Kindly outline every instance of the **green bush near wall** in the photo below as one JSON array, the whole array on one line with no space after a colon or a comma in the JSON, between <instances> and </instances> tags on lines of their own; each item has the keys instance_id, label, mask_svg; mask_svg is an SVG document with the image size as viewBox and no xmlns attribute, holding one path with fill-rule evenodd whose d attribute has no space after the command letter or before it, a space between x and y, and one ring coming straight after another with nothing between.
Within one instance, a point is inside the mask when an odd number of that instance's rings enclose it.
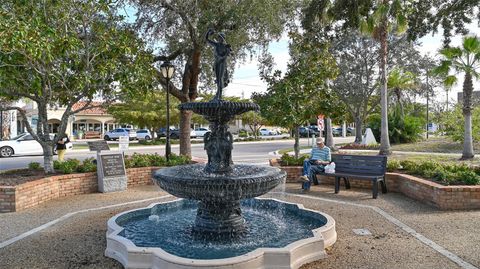
<instances>
[{"instance_id":1,"label":"green bush near wall","mask_svg":"<svg viewBox=\"0 0 480 269\"><path fill-rule=\"evenodd\" d=\"M387 171L402 171L411 174L427 178L445 185L480 185L480 167L473 167L463 164L444 164L430 161L422 162L405 160L401 161L395 160L389 160L387 164Z\"/></svg>"}]
</instances>

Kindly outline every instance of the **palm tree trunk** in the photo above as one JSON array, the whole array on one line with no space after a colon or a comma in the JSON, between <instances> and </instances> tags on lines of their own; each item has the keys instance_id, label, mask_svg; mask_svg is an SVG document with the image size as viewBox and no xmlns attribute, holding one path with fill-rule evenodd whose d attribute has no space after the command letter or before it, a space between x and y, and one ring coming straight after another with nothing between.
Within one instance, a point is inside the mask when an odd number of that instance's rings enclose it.
<instances>
[{"instance_id":1,"label":"palm tree trunk","mask_svg":"<svg viewBox=\"0 0 480 269\"><path fill-rule=\"evenodd\" d=\"M464 145L461 159L472 159L474 156L473 146L472 127L472 117L471 113L472 109L471 102L473 88L472 75L468 72L466 72L465 77L463 88L463 104L464 126Z\"/></svg>"},{"instance_id":2,"label":"palm tree trunk","mask_svg":"<svg viewBox=\"0 0 480 269\"><path fill-rule=\"evenodd\" d=\"M381 98L380 102L381 106L381 128L380 155L387 155L391 154L391 149L389 140L388 127L388 121L387 84L386 63L387 65L387 27L385 21L381 27L380 38L380 71L381 93Z\"/></svg>"}]
</instances>

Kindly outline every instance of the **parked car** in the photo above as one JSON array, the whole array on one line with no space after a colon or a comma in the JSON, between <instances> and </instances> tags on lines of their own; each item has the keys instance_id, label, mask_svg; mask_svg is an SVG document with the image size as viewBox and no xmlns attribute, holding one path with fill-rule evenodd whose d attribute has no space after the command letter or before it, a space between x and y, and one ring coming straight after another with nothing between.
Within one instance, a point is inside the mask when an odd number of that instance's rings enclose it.
<instances>
[{"instance_id":1,"label":"parked car","mask_svg":"<svg viewBox=\"0 0 480 269\"><path fill-rule=\"evenodd\" d=\"M276 131L265 128L261 128L259 131L260 135L264 136L269 135L275 135L277 134Z\"/></svg>"},{"instance_id":2,"label":"parked car","mask_svg":"<svg viewBox=\"0 0 480 269\"><path fill-rule=\"evenodd\" d=\"M203 137L205 134L206 133L211 131L207 128L203 127L198 127L200 128L197 128L194 130L197 137Z\"/></svg>"},{"instance_id":3,"label":"parked car","mask_svg":"<svg viewBox=\"0 0 480 269\"><path fill-rule=\"evenodd\" d=\"M334 131L334 136L336 135L341 136L342 134L342 127L336 127L338 128L334 128L333 133ZM347 136L352 135L355 133L355 129L351 127L347 127L346 130L346 134Z\"/></svg>"},{"instance_id":4,"label":"parked car","mask_svg":"<svg viewBox=\"0 0 480 269\"><path fill-rule=\"evenodd\" d=\"M130 140L133 140L137 138L137 134L136 134L135 130L130 129L126 128L118 128L116 129L115 129L105 133L104 136L104 140L108 140L106 141L113 140L117 140L122 136L128 136Z\"/></svg>"},{"instance_id":5,"label":"parked car","mask_svg":"<svg viewBox=\"0 0 480 269\"><path fill-rule=\"evenodd\" d=\"M33 136L28 133L23 133L9 140L4 141L0 141L0 157L10 157L13 155L30 155L43 154L43 149L40 144L33 137ZM73 148L73 144L69 142L66 144L67 150L71 150ZM54 139L55 134L50 134L50 139ZM56 154L56 149L54 146L53 153Z\"/></svg>"},{"instance_id":6,"label":"parked car","mask_svg":"<svg viewBox=\"0 0 480 269\"><path fill-rule=\"evenodd\" d=\"M149 140L153 138L153 137L150 131L146 129L141 129L136 131L136 138L139 140Z\"/></svg>"},{"instance_id":7,"label":"parked car","mask_svg":"<svg viewBox=\"0 0 480 269\"><path fill-rule=\"evenodd\" d=\"M175 139L179 139L180 135L180 130L178 129L174 129L170 131L170 138ZM197 136L195 131L193 130L191 130L190 133L190 137L192 138L196 138Z\"/></svg>"},{"instance_id":8,"label":"parked car","mask_svg":"<svg viewBox=\"0 0 480 269\"><path fill-rule=\"evenodd\" d=\"M319 135L319 130L317 126L312 127L308 126L310 127L299 127L299 133L300 137L312 137L314 134L317 138Z\"/></svg>"},{"instance_id":9,"label":"parked car","mask_svg":"<svg viewBox=\"0 0 480 269\"><path fill-rule=\"evenodd\" d=\"M332 128L333 137L334 136L342 136L342 128L340 127L338 128Z\"/></svg>"}]
</instances>

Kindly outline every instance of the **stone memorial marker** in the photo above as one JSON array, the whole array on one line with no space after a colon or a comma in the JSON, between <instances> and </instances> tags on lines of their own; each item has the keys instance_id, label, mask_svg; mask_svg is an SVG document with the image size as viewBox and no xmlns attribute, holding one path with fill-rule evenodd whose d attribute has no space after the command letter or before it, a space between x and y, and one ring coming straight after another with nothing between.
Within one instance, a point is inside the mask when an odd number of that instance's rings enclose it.
<instances>
[{"instance_id":1,"label":"stone memorial marker","mask_svg":"<svg viewBox=\"0 0 480 269\"><path fill-rule=\"evenodd\" d=\"M97 155L97 167L98 183L99 191L104 193L109 192L121 191L126 190L127 186L127 179L124 161L123 154L121 153L103 153L99 152Z\"/></svg>"},{"instance_id":2,"label":"stone memorial marker","mask_svg":"<svg viewBox=\"0 0 480 269\"><path fill-rule=\"evenodd\" d=\"M364 145L377 144L377 142L371 129L372 128L367 128L363 137L362 140L361 144Z\"/></svg>"}]
</instances>

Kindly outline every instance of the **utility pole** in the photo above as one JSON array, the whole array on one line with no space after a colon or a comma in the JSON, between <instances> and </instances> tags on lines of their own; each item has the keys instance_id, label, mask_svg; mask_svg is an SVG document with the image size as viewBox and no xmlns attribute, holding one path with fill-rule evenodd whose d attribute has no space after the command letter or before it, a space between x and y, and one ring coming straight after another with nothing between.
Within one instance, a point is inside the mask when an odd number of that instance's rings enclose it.
<instances>
[{"instance_id":1,"label":"utility pole","mask_svg":"<svg viewBox=\"0 0 480 269\"><path fill-rule=\"evenodd\" d=\"M426 110L426 119L427 123L426 128L426 139L430 138L429 137L429 83L428 79L429 79L428 73L428 69L427 68L426 79L426 84L427 88L426 95L427 93L426 99L427 97Z\"/></svg>"}]
</instances>

